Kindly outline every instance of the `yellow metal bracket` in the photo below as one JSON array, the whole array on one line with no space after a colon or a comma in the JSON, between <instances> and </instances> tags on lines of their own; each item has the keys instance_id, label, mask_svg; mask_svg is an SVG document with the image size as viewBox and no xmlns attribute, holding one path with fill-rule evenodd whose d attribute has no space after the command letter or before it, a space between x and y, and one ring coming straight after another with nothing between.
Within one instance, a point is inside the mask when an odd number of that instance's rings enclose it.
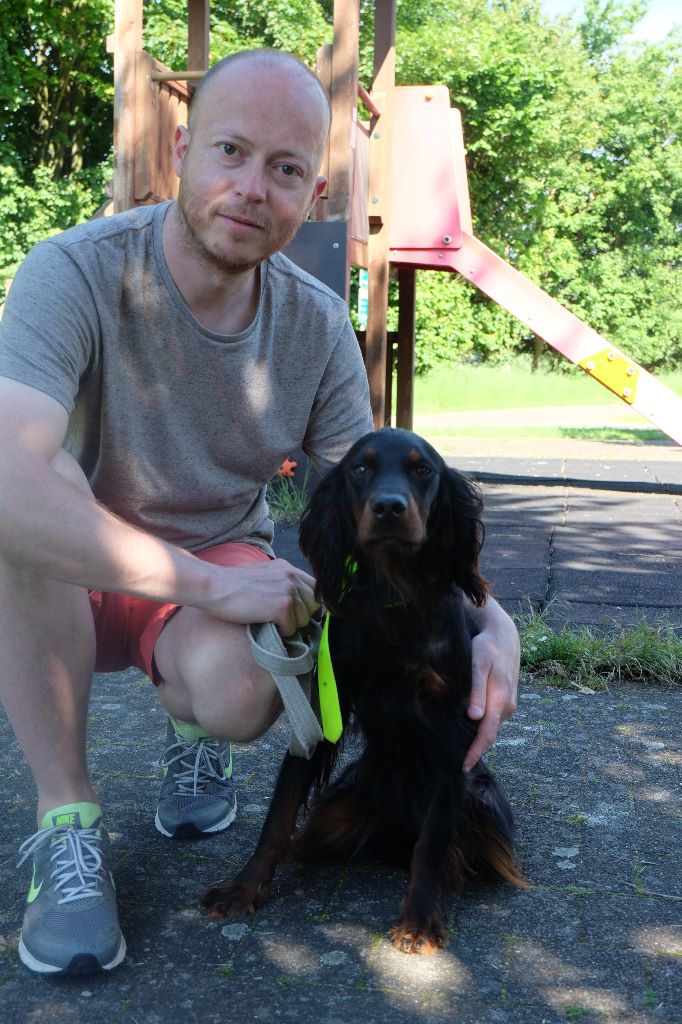
<instances>
[{"instance_id":1,"label":"yellow metal bracket","mask_svg":"<svg viewBox=\"0 0 682 1024\"><path fill-rule=\"evenodd\" d=\"M636 396L639 368L637 364L627 358L616 349L608 347L580 361L579 366L589 374L627 403L633 404Z\"/></svg>"}]
</instances>

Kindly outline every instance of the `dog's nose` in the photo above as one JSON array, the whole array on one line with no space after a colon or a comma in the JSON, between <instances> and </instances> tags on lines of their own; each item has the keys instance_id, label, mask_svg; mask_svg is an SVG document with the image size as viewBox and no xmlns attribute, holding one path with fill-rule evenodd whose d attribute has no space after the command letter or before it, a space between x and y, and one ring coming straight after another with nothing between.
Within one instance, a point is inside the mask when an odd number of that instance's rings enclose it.
<instances>
[{"instance_id":1,"label":"dog's nose","mask_svg":"<svg viewBox=\"0 0 682 1024\"><path fill-rule=\"evenodd\" d=\"M370 507L374 517L380 520L386 520L397 519L404 515L408 507L407 499L403 495L397 494L382 494L375 497L370 503Z\"/></svg>"}]
</instances>

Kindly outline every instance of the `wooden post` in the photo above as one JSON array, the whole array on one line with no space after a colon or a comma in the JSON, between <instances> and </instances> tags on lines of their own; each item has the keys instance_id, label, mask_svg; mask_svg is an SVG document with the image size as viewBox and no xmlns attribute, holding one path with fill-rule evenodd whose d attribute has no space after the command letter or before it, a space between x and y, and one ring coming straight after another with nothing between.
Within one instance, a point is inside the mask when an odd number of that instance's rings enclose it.
<instances>
[{"instance_id":1,"label":"wooden post","mask_svg":"<svg viewBox=\"0 0 682 1024\"><path fill-rule=\"evenodd\" d=\"M390 425L392 419L393 397L393 359L394 353L397 343L397 337L395 332L386 332L386 348L384 374L385 383L384 400L385 404L384 413L384 423L380 425Z\"/></svg>"},{"instance_id":2,"label":"wooden post","mask_svg":"<svg viewBox=\"0 0 682 1024\"><path fill-rule=\"evenodd\" d=\"M416 271L414 267L402 266L398 269L399 303L397 374L397 392L396 425L409 430L413 429L413 413L415 358L416 283Z\"/></svg>"},{"instance_id":3,"label":"wooden post","mask_svg":"<svg viewBox=\"0 0 682 1024\"><path fill-rule=\"evenodd\" d=\"M328 138L319 173L328 179L324 191L315 204L310 215L310 219L316 221L323 221L327 220L330 170L329 172L331 139ZM325 44L318 49L316 56L316 75L330 97L332 96L332 44Z\"/></svg>"},{"instance_id":4,"label":"wooden post","mask_svg":"<svg viewBox=\"0 0 682 1024\"><path fill-rule=\"evenodd\" d=\"M369 198L368 209L370 228L368 251L368 317L366 339L366 364L374 421L377 428L384 426L390 421L390 409L386 408L386 394L387 350L386 323L388 304L389 264L390 165L392 151L393 105L395 82L395 48L396 0L376 0L375 13L374 79L372 93L373 102L381 112L380 116L372 118L370 134Z\"/></svg>"},{"instance_id":5,"label":"wooden post","mask_svg":"<svg viewBox=\"0 0 682 1024\"><path fill-rule=\"evenodd\" d=\"M113 200L115 214L135 206L135 154L136 132L135 110L136 90L136 55L142 48L142 0L115 0L115 26L113 35L109 41L109 47L114 53L114 177Z\"/></svg>"},{"instance_id":6,"label":"wooden post","mask_svg":"<svg viewBox=\"0 0 682 1024\"><path fill-rule=\"evenodd\" d=\"M334 0L334 28L331 75L331 98L332 118L329 149L329 176L326 220L349 220L352 188L352 153L355 141L358 73L359 8L358 0Z\"/></svg>"},{"instance_id":7,"label":"wooden post","mask_svg":"<svg viewBox=\"0 0 682 1024\"><path fill-rule=\"evenodd\" d=\"M359 49L359 0L334 0L333 22L334 26L331 73L331 102L332 118L329 145L328 179L325 220L345 222L347 234L346 301L349 297L350 267L350 220L353 174L353 157L357 119L357 96Z\"/></svg>"},{"instance_id":8,"label":"wooden post","mask_svg":"<svg viewBox=\"0 0 682 1024\"><path fill-rule=\"evenodd\" d=\"M207 71L209 62L210 0L188 0L188 51L187 70Z\"/></svg>"}]
</instances>

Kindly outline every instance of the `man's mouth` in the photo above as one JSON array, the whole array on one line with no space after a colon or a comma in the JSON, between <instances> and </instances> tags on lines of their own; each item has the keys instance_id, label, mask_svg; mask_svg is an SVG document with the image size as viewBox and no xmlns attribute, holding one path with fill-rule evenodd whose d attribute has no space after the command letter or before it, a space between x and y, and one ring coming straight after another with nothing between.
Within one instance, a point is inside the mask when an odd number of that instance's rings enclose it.
<instances>
[{"instance_id":1,"label":"man's mouth","mask_svg":"<svg viewBox=\"0 0 682 1024\"><path fill-rule=\"evenodd\" d=\"M228 213L221 213L220 216L229 221L238 228L244 228L248 230L263 230L265 226L261 223L252 219L239 214L232 213L226 212Z\"/></svg>"}]
</instances>

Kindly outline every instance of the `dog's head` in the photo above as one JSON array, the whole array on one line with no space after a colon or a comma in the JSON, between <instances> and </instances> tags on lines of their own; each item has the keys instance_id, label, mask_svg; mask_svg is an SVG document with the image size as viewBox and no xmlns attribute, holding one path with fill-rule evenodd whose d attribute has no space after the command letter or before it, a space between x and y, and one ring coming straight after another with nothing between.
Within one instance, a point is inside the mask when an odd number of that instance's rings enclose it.
<instances>
[{"instance_id":1,"label":"dog's head","mask_svg":"<svg viewBox=\"0 0 682 1024\"><path fill-rule=\"evenodd\" d=\"M335 610L347 583L350 560L371 568L403 602L430 587L437 589L458 585L478 606L484 602L488 587L478 571L478 556L482 545L481 500L478 491L464 476L449 468L431 445L416 434L404 430L386 428L362 437L319 484L301 521L300 546L310 562L317 579L319 595L330 610Z\"/></svg>"}]
</instances>

